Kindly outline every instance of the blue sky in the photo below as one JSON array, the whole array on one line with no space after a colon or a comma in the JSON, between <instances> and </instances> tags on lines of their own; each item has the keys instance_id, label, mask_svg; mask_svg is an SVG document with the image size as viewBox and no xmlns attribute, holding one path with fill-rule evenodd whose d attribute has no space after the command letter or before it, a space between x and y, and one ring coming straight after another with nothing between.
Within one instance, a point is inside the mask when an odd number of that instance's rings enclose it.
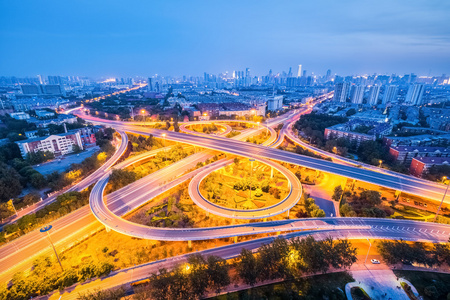
<instances>
[{"instance_id":1,"label":"blue sky","mask_svg":"<svg viewBox=\"0 0 450 300\"><path fill-rule=\"evenodd\" d=\"M328 68L338 74L409 73L438 75L450 72L450 1L414 1L384 1L319 1L264 1L229 0L199 1L192 0L176 1L94 1L76 0L52 1L48 0L36 1L26 0L16 1L0 0L0 75L32 76L38 74L49 75L124 76L161 74L166 75L200 75L204 72L215 73L251 68L252 74L267 74L269 68L278 73L300 64L310 73L324 74Z\"/></svg>"}]
</instances>

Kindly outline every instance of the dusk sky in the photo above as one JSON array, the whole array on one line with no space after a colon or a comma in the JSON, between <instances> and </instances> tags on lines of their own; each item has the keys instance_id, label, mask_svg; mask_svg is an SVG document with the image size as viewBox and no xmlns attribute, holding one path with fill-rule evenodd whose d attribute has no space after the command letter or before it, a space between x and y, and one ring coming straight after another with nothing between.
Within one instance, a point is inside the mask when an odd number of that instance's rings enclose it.
<instances>
[{"instance_id":1,"label":"dusk sky","mask_svg":"<svg viewBox=\"0 0 450 300\"><path fill-rule=\"evenodd\" d=\"M324 74L329 67L333 72L344 75L382 73L415 73L421 75L450 74L450 1L260 1L81 1L12 1L2 0L0 6L0 75L31 76L38 75L74 75L94 77L147 76L157 73L163 75L201 75L205 72L214 73L250 68L252 75L265 75L270 68L275 72L287 71L291 66L295 74L298 63L309 73Z\"/></svg>"}]
</instances>

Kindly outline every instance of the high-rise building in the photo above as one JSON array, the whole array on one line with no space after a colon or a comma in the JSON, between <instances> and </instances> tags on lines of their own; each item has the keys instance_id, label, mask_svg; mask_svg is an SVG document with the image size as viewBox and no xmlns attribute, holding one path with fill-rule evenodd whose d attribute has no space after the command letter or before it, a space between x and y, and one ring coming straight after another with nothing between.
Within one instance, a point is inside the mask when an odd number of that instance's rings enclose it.
<instances>
[{"instance_id":1,"label":"high-rise building","mask_svg":"<svg viewBox=\"0 0 450 300\"><path fill-rule=\"evenodd\" d=\"M307 73L307 71L305 70L303 70L303 76L301 77L306 77Z\"/></svg>"},{"instance_id":2,"label":"high-rise building","mask_svg":"<svg viewBox=\"0 0 450 300\"><path fill-rule=\"evenodd\" d=\"M382 101L383 104L391 103L397 100L398 90L398 86L394 85L391 85L386 87L384 93Z\"/></svg>"},{"instance_id":3,"label":"high-rise building","mask_svg":"<svg viewBox=\"0 0 450 300\"><path fill-rule=\"evenodd\" d=\"M421 105L422 103L422 99L425 88L425 85L423 84L411 84L408 89L408 91L406 97L406 103L413 105Z\"/></svg>"},{"instance_id":4,"label":"high-rise building","mask_svg":"<svg viewBox=\"0 0 450 300\"><path fill-rule=\"evenodd\" d=\"M298 70L297 77L301 77L302 75L302 65L300 65L302 64L298 65Z\"/></svg>"},{"instance_id":5,"label":"high-rise building","mask_svg":"<svg viewBox=\"0 0 450 300\"><path fill-rule=\"evenodd\" d=\"M377 105L378 103L379 94L381 86L377 85L374 85L370 87L369 91L369 95L368 99L367 104L372 105Z\"/></svg>"},{"instance_id":6,"label":"high-rise building","mask_svg":"<svg viewBox=\"0 0 450 300\"><path fill-rule=\"evenodd\" d=\"M332 70L328 69L326 75L326 81L330 81L331 79L331 71Z\"/></svg>"},{"instance_id":7,"label":"high-rise building","mask_svg":"<svg viewBox=\"0 0 450 300\"><path fill-rule=\"evenodd\" d=\"M61 85L63 84L61 76L48 76L48 84L53 85Z\"/></svg>"},{"instance_id":8,"label":"high-rise building","mask_svg":"<svg viewBox=\"0 0 450 300\"><path fill-rule=\"evenodd\" d=\"M30 84L32 85L22 85L20 86L23 94L26 95L36 95L43 94L43 92L41 86L42 85L36 85Z\"/></svg>"},{"instance_id":9,"label":"high-rise building","mask_svg":"<svg viewBox=\"0 0 450 300\"><path fill-rule=\"evenodd\" d=\"M353 85L353 90L351 100L352 103L357 104L362 104L364 95L365 86L363 85L355 85L354 87Z\"/></svg>"},{"instance_id":10,"label":"high-rise building","mask_svg":"<svg viewBox=\"0 0 450 300\"><path fill-rule=\"evenodd\" d=\"M149 91L153 91L152 77L151 79L149 76L148 80L148 84L147 89Z\"/></svg>"},{"instance_id":11,"label":"high-rise building","mask_svg":"<svg viewBox=\"0 0 450 300\"><path fill-rule=\"evenodd\" d=\"M268 98L267 101L268 110L271 111L276 111L282 108L283 104L283 96L275 96L275 95Z\"/></svg>"},{"instance_id":12,"label":"high-rise building","mask_svg":"<svg viewBox=\"0 0 450 300\"><path fill-rule=\"evenodd\" d=\"M43 91L45 95L63 95L65 94L65 90L63 89L61 85L53 85L47 84L49 85L43 85L41 86Z\"/></svg>"},{"instance_id":13,"label":"high-rise building","mask_svg":"<svg viewBox=\"0 0 450 300\"><path fill-rule=\"evenodd\" d=\"M344 83L339 83L335 85L334 96L333 100L336 101L342 102L346 102L348 96L350 84L346 82L342 82Z\"/></svg>"}]
</instances>

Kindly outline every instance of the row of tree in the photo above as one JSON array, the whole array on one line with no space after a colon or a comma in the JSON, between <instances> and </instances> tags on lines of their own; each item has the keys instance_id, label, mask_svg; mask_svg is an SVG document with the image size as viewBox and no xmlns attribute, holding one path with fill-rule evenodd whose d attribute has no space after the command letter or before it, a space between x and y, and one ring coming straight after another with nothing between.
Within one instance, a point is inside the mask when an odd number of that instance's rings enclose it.
<instances>
[{"instance_id":1,"label":"row of tree","mask_svg":"<svg viewBox=\"0 0 450 300\"><path fill-rule=\"evenodd\" d=\"M243 249L232 265L225 260L215 256L204 257L198 254L190 256L187 263L176 268L170 272L163 268L156 274L152 275L147 286L138 290L141 295L136 295L136 299L154 299L158 300L175 299L198 299L205 295L207 291L218 293L233 282L242 282L251 286L261 282L278 279L289 280L301 277L306 274L325 273L331 268L340 269L349 268L356 260L356 249L346 240L334 240L330 238L322 241L315 240L311 235L305 238L295 238L290 241L282 238L277 238L270 244L261 246L257 254L253 254L250 250ZM231 267L235 270L235 279L229 276Z\"/></svg>"},{"instance_id":2,"label":"row of tree","mask_svg":"<svg viewBox=\"0 0 450 300\"><path fill-rule=\"evenodd\" d=\"M56 201L48 205L34 213L28 214L22 217L13 223L5 225L0 233L0 244L4 243L44 225L81 207L89 203L89 199L90 189L80 192L68 192L57 197Z\"/></svg>"},{"instance_id":3,"label":"row of tree","mask_svg":"<svg viewBox=\"0 0 450 300\"><path fill-rule=\"evenodd\" d=\"M410 264L415 263L425 265L430 267L435 266L441 266L445 264L450 267L450 239L448 243L439 243L429 246L423 243L416 242L414 243L408 243L402 240L396 241L383 241L385 240L379 242L378 249L384 260L389 264L399 264L397 263Z\"/></svg>"},{"instance_id":4,"label":"row of tree","mask_svg":"<svg viewBox=\"0 0 450 300\"><path fill-rule=\"evenodd\" d=\"M107 275L113 270L114 266L109 262L94 263L93 261L87 261L75 267L66 268L64 271L61 271L59 264L48 257L43 257L34 261L30 273L20 272L15 274L11 281L12 285L8 287L5 282L0 284L0 300L18 300L29 299L36 296L45 295L55 290L68 287L78 282L82 282L95 277L99 277Z\"/></svg>"}]
</instances>

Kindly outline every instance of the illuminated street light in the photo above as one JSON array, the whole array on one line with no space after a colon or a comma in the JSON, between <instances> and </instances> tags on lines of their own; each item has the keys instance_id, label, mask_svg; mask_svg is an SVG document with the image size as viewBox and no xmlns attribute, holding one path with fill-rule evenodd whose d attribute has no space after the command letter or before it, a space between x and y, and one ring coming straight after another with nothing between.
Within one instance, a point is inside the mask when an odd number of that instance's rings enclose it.
<instances>
[{"instance_id":1,"label":"illuminated street light","mask_svg":"<svg viewBox=\"0 0 450 300\"><path fill-rule=\"evenodd\" d=\"M142 108L141 112L143 119L144 125L145 127L145 118L144 113L145 115L145 110L143 109Z\"/></svg>"},{"instance_id":2,"label":"illuminated street light","mask_svg":"<svg viewBox=\"0 0 450 300\"><path fill-rule=\"evenodd\" d=\"M61 268L61 269L64 273L64 270L59 257L55 247L50 237L49 231L52 229L52 225L48 225L40 229L40 232L45 233L47 233L47 236L52 247L54 251Z\"/></svg>"},{"instance_id":3,"label":"illuminated street light","mask_svg":"<svg viewBox=\"0 0 450 300\"><path fill-rule=\"evenodd\" d=\"M163 144L165 156L165 161L167 161L166 148L165 150L166 145L165 147L165 141L166 133L164 133L162 134L163 140Z\"/></svg>"},{"instance_id":4,"label":"illuminated street light","mask_svg":"<svg viewBox=\"0 0 450 300\"><path fill-rule=\"evenodd\" d=\"M367 251L366 257L364 262L364 266L366 264L368 257L370 249L372 245L373 244L371 244L369 239L367 239L367 240L369 244L368 253Z\"/></svg>"},{"instance_id":5,"label":"illuminated street light","mask_svg":"<svg viewBox=\"0 0 450 300\"><path fill-rule=\"evenodd\" d=\"M433 222L436 222L438 215L445 198L448 191L448 190L450 183L447 183L447 187L444 194L437 211L435 216L433 220ZM447 178L445 175L442 179L442 180L445 185L445 181L447 180Z\"/></svg>"},{"instance_id":6,"label":"illuminated street light","mask_svg":"<svg viewBox=\"0 0 450 300\"><path fill-rule=\"evenodd\" d=\"M251 163L251 176L252 180L253 180L253 162L256 160L252 158L249 159L249 160ZM251 200L252 185L252 184L250 186L250 198ZM250 182L252 183L254 181L252 181Z\"/></svg>"},{"instance_id":7,"label":"illuminated street light","mask_svg":"<svg viewBox=\"0 0 450 300\"><path fill-rule=\"evenodd\" d=\"M379 161L379 168L383 167L382 166L382 162L384 161L380 160Z\"/></svg>"}]
</instances>

